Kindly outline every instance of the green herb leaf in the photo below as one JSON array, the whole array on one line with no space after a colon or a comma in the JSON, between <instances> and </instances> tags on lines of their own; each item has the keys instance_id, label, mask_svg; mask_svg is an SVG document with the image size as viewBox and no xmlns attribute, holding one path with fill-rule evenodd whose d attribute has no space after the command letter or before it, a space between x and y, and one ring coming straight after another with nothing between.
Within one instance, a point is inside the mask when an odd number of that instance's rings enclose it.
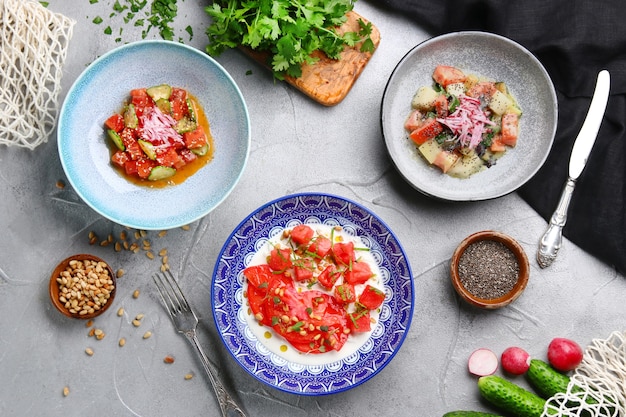
<instances>
[{"instance_id":1,"label":"green herb leaf","mask_svg":"<svg viewBox=\"0 0 626 417\"><path fill-rule=\"evenodd\" d=\"M212 24L205 30L210 42L205 51L214 57L229 49L244 46L269 54L269 62L276 78L281 79L286 75L297 77L301 76L301 66L305 63L311 64L317 61L310 55L317 50L323 51L330 59L338 59L346 46L351 47L361 42L360 51L373 52L375 47L370 37L373 25L359 21L359 31L340 34L335 29L347 20L346 13L353 9L354 0L216 0L204 9L212 19Z\"/></svg>"},{"instance_id":2,"label":"green herb leaf","mask_svg":"<svg viewBox=\"0 0 626 417\"><path fill-rule=\"evenodd\" d=\"M103 19L99 16L98 16L94 18L92 22L95 24L99 24L103 22Z\"/></svg>"}]
</instances>

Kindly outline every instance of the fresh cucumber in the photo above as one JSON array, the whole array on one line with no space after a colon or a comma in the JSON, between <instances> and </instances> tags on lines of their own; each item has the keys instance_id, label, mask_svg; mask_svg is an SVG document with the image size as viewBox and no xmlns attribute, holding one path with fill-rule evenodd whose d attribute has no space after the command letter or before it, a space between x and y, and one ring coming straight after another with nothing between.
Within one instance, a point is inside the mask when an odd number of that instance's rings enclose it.
<instances>
[{"instance_id":1,"label":"fresh cucumber","mask_svg":"<svg viewBox=\"0 0 626 417\"><path fill-rule=\"evenodd\" d=\"M172 90L171 86L164 84L151 87L146 90L147 94L156 102L161 99L169 100L170 96L171 96Z\"/></svg>"},{"instance_id":2,"label":"fresh cucumber","mask_svg":"<svg viewBox=\"0 0 626 417\"><path fill-rule=\"evenodd\" d=\"M459 411L454 411L448 412L443 415L443 417L503 417L501 416L496 414L481 412L473 411L469 411L457 410Z\"/></svg>"},{"instance_id":3,"label":"fresh cucumber","mask_svg":"<svg viewBox=\"0 0 626 417\"><path fill-rule=\"evenodd\" d=\"M195 109L192 102L188 97L186 100L186 102L187 106L189 115L189 117L193 122L197 122L196 113Z\"/></svg>"},{"instance_id":4,"label":"fresh cucumber","mask_svg":"<svg viewBox=\"0 0 626 417\"><path fill-rule=\"evenodd\" d=\"M138 127L138 118L136 112L135 106L131 103L127 105L123 115L125 127L133 129Z\"/></svg>"},{"instance_id":5,"label":"fresh cucumber","mask_svg":"<svg viewBox=\"0 0 626 417\"><path fill-rule=\"evenodd\" d=\"M195 154L199 156L203 156L206 155L209 149L209 147L208 143L206 143L202 146L197 148L191 148L190 150Z\"/></svg>"},{"instance_id":6,"label":"fresh cucumber","mask_svg":"<svg viewBox=\"0 0 626 417\"><path fill-rule=\"evenodd\" d=\"M494 375L479 377L478 383L479 391L484 398L495 406L508 414L518 417L541 417L544 407L546 401L538 396L501 377Z\"/></svg>"},{"instance_id":7,"label":"fresh cucumber","mask_svg":"<svg viewBox=\"0 0 626 417\"><path fill-rule=\"evenodd\" d=\"M144 152L148 157L148 158L152 160L156 160L156 153L155 146L151 143L147 141L141 139L137 140L137 141L139 145Z\"/></svg>"},{"instance_id":8,"label":"fresh cucumber","mask_svg":"<svg viewBox=\"0 0 626 417\"><path fill-rule=\"evenodd\" d=\"M171 167L163 166L157 166L151 169L148 180L153 181L161 180L172 176L176 173L176 169Z\"/></svg>"},{"instance_id":9,"label":"fresh cucumber","mask_svg":"<svg viewBox=\"0 0 626 417\"><path fill-rule=\"evenodd\" d=\"M547 399L560 392L564 394L567 390L570 379L568 376L557 371L547 363L538 359L531 359L529 368L526 375L530 383L533 387L543 398Z\"/></svg>"},{"instance_id":10,"label":"fresh cucumber","mask_svg":"<svg viewBox=\"0 0 626 417\"><path fill-rule=\"evenodd\" d=\"M155 101L156 106L165 114L170 114L171 112L171 102L167 99L162 98Z\"/></svg>"},{"instance_id":11,"label":"fresh cucumber","mask_svg":"<svg viewBox=\"0 0 626 417\"><path fill-rule=\"evenodd\" d=\"M177 132L181 134L194 131L197 127L197 123L185 116L179 120L177 122L174 128Z\"/></svg>"},{"instance_id":12,"label":"fresh cucumber","mask_svg":"<svg viewBox=\"0 0 626 417\"><path fill-rule=\"evenodd\" d=\"M109 137L113 142L119 150L123 151L125 150L125 146L123 142L123 141L118 133L112 129L106 130Z\"/></svg>"}]
</instances>

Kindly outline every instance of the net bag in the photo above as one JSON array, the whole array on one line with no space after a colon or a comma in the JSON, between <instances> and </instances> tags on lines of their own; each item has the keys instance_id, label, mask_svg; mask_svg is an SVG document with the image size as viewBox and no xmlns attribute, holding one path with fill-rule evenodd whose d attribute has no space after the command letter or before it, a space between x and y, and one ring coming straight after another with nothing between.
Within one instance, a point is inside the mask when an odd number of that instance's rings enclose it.
<instances>
[{"instance_id":1,"label":"net bag","mask_svg":"<svg viewBox=\"0 0 626 417\"><path fill-rule=\"evenodd\" d=\"M37 2L20 0L0 0L0 144L23 147L33 149L46 141L56 124L58 113L58 98L63 64L75 21L50 11Z\"/></svg>"}]
</instances>

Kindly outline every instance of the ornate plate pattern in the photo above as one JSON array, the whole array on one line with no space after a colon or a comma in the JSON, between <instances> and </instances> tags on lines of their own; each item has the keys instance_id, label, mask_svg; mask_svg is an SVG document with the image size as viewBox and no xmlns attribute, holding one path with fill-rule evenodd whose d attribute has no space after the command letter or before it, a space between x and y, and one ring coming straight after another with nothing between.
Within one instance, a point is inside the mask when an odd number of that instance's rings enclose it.
<instances>
[{"instance_id":1,"label":"ornate plate pattern","mask_svg":"<svg viewBox=\"0 0 626 417\"><path fill-rule=\"evenodd\" d=\"M414 302L414 290L411 269L403 249L391 230L375 215L367 209L353 202L334 195L303 193L284 197L268 203L252 213L237 226L224 245L214 268L212 287L213 315L220 335L227 348L240 365L257 379L282 391L305 395L322 395L340 392L354 387L370 379L388 364L402 344L411 322ZM287 227L292 227L301 223L342 226L343 230L360 238L370 250L380 271L387 296L381 308L379 319L369 336L361 339L352 347L344 346L339 356L315 355L289 355L273 348L250 328L244 294L245 277L242 272L260 246Z\"/></svg>"}]
</instances>

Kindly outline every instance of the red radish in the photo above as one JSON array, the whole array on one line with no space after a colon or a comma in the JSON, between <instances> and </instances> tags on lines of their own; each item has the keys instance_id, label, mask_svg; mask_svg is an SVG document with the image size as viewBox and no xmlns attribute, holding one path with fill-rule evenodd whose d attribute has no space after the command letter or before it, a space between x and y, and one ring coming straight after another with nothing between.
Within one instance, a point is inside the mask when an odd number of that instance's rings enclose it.
<instances>
[{"instance_id":1,"label":"red radish","mask_svg":"<svg viewBox=\"0 0 626 417\"><path fill-rule=\"evenodd\" d=\"M583 358L583 350L575 341L564 338L554 338L549 345L547 354L550 364L556 369L563 372L571 371L581 363Z\"/></svg>"},{"instance_id":2,"label":"red radish","mask_svg":"<svg viewBox=\"0 0 626 417\"><path fill-rule=\"evenodd\" d=\"M474 351L470 356L468 362L468 366L469 372L477 376L485 376L494 374L498 367L498 359L494 352L485 348L481 348Z\"/></svg>"},{"instance_id":3,"label":"red radish","mask_svg":"<svg viewBox=\"0 0 626 417\"><path fill-rule=\"evenodd\" d=\"M502 368L507 372L514 375L521 375L525 373L528 369L530 365L530 356L524 349L517 347L509 347L503 352L501 356L501 360Z\"/></svg>"}]
</instances>

